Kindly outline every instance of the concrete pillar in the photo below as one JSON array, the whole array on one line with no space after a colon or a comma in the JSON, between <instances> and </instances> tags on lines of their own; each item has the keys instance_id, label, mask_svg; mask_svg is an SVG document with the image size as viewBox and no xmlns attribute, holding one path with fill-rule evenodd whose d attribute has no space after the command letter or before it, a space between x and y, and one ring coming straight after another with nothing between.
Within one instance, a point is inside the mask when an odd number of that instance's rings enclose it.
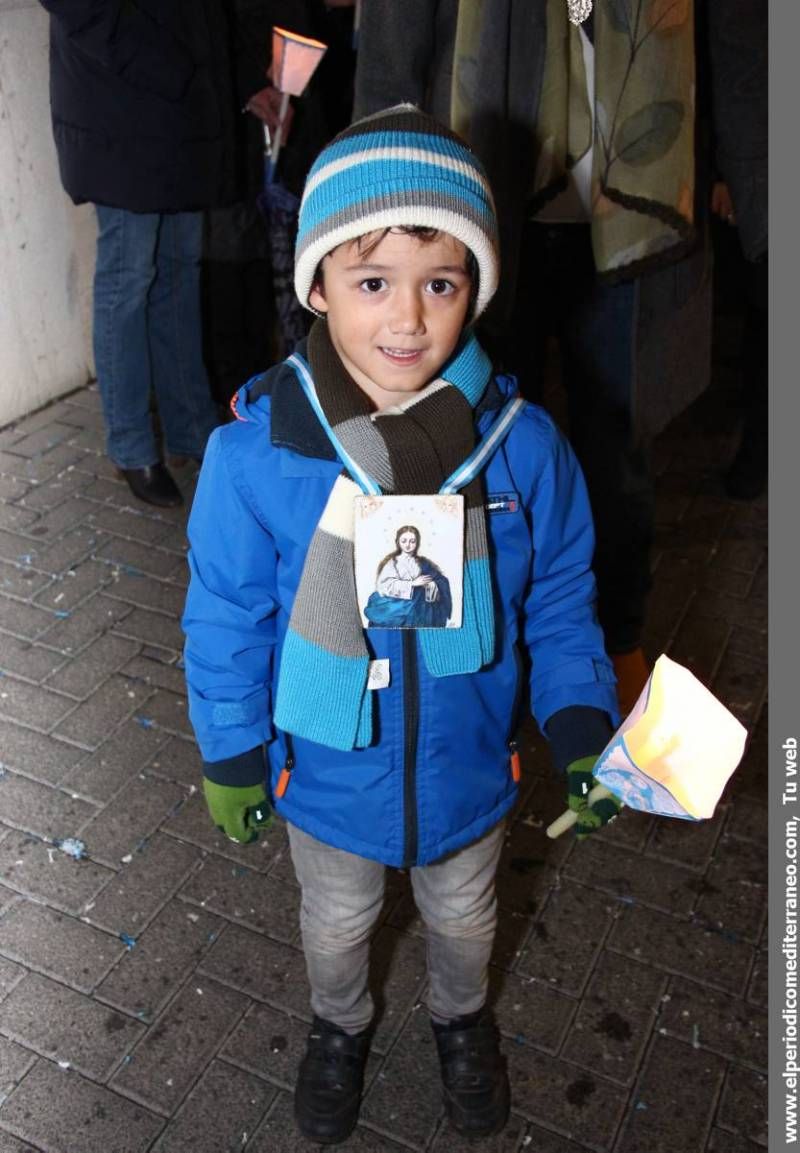
<instances>
[{"instance_id":1,"label":"concrete pillar","mask_svg":"<svg viewBox=\"0 0 800 1153\"><path fill-rule=\"evenodd\" d=\"M90 332L91 283L93 274L95 226L93 209L89 206L74 207L61 187L50 122L48 60L48 15L35 0L0 0L0 427L87 382L93 375Z\"/></svg>"}]
</instances>

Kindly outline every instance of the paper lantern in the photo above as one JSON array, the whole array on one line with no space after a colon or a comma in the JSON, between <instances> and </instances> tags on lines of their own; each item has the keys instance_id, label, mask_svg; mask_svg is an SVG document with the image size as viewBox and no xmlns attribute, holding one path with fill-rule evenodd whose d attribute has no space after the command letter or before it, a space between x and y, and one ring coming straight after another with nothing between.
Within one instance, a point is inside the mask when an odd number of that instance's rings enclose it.
<instances>
[{"instance_id":1,"label":"paper lantern","mask_svg":"<svg viewBox=\"0 0 800 1153\"><path fill-rule=\"evenodd\" d=\"M301 96L327 49L327 45L321 42L275 26L273 30L272 55L272 82L279 91L294 96Z\"/></svg>"}]
</instances>

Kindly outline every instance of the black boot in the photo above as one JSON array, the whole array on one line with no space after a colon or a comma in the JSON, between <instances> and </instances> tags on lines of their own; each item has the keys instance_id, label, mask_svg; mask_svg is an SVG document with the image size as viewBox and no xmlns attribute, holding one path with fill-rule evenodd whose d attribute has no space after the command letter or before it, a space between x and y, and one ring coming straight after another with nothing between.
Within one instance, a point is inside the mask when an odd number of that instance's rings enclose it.
<instances>
[{"instance_id":1,"label":"black boot","mask_svg":"<svg viewBox=\"0 0 800 1153\"><path fill-rule=\"evenodd\" d=\"M352 1131L358 1119L365 1065L369 1047L369 1030L351 1036L337 1026L315 1016L308 1038L306 1053L301 1063L295 1090L294 1104L296 1121L302 1134L310 1140L325 1144L335 1144L344 1141Z\"/></svg>"},{"instance_id":2,"label":"black boot","mask_svg":"<svg viewBox=\"0 0 800 1153\"><path fill-rule=\"evenodd\" d=\"M133 495L140 501L160 507L176 507L183 504L183 497L169 472L160 461L151 466L135 469L118 468L118 473L127 483Z\"/></svg>"},{"instance_id":3,"label":"black boot","mask_svg":"<svg viewBox=\"0 0 800 1153\"><path fill-rule=\"evenodd\" d=\"M510 1092L505 1060L500 1052L498 1034L490 1013L484 1009L476 1013L458 1018L445 1025L432 1023L440 1060L445 1109L451 1124L463 1136L481 1138L499 1132L507 1123L510 1106Z\"/></svg>"}]
</instances>

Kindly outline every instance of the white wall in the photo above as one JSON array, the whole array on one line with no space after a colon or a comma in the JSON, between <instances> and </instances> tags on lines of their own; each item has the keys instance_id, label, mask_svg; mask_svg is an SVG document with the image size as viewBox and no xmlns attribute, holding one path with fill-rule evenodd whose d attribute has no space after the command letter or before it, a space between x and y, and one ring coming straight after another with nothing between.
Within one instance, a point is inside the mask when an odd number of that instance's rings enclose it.
<instances>
[{"instance_id":1,"label":"white wall","mask_svg":"<svg viewBox=\"0 0 800 1153\"><path fill-rule=\"evenodd\" d=\"M61 188L50 123L48 63L48 15L34 0L0 0L0 427L86 382L92 375L90 327L91 280L93 273L95 224L93 211L90 206L74 207Z\"/></svg>"}]
</instances>

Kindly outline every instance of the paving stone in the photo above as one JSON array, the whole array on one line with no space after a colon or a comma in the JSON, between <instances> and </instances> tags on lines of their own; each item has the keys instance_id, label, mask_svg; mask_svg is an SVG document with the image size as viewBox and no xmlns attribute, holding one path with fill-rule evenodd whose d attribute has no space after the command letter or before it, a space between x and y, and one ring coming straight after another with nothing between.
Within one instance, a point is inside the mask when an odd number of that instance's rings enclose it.
<instances>
[{"instance_id":1,"label":"paving stone","mask_svg":"<svg viewBox=\"0 0 800 1153\"><path fill-rule=\"evenodd\" d=\"M120 676L112 676L106 681L86 700L77 706L72 701L73 711L56 728L56 734L93 750L119 725L134 713L138 714L144 712L149 693L147 689Z\"/></svg>"},{"instance_id":2,"label":"paving stone","mask_svg":"<svg viewBox=\"0 0 800 1153\"><path fill-rule=\"evenodd\" d=\"M755 661L752 656L732 651L729 645L711 686L714 693L748 730L753 726L758 716L767 688L767 663Z\"/></svg>"},{"instance_id":3,"label":"paving stone","mask_svg":"<svg viewBox=\"0 0 800 1153\"><path fill-rule=\"evenodd\" d=\"M0 1028L4 1034L37 1053L58 1062L67 1062L81 1073L96 1080L104 1081L145 1031L144 1026L71 989L36 974L30 974L16 986L0 1007Z\"/></svg>"},{"instance_id":4,"label":"paving stone","mask_svg":"<svg viewBox=\"0 0 800 1153\"><path fill-rule=\"evenodd\" d=\"M286 833L282 822L277 821L268 830L260 832L258 841L244 845L236 845L214 826L209 816L202 792L198 790L190 796L184 805L162 825L162 831L236 862L247 868L266 873L286 846Z\"/></svg>"},{"instance_id":5,"label":"paving stone","mask_svg":"<svg viewBox=\"0 0 800 1153\"><path fill-rule=\"evenodd\" d=\"M726 538L720 541L713 561L713 568L728 569L754 574L764 561L766 549L762 540L748 538L732 538L726 533Z\"/></svg>"},{"instance_id":6,"label":"paving stone","mask_svg":"<svg viewBox=\"0 0 800 1153\"><path fill-rule=\"evenodd\" d=\"M125 951L118 963L96 990L98 998L143 1020L151 1021L189 975L218 937L223 926L219 920L201 911L188 910L181 903L170 901L142 932L133 923L123 931L136 939L135 947Z\"/></svg>"},{"instance_id":7,"label":"paving stone","mask_svg":"<svg viewBox=\"0 0 800 1153\"><path fill-rule=\"evenodd\" d=\"M733 802L726 826L726 832L733 837L754 841L758 843L766 843L768 835L768 810L766 804L755 798L738 798Z\"/></svg>"},{"instance_id":8,"label":"paving stone","mask_svg":"<svg viewBox=\"0 0 800 1153\"><path fill-rule=\"evenodd\" d=\"M5 1098L15 1083L19 1082L34 1062L36 1056L13 1041L0 1036L0 1104ZM3 1021L5 1005L0 1016L0 1022Z\"/></svg>"},{"instance_id":9,"label":"paving stone","mask_svg":"<svg viewBox=\"0 0 800 1153\"><path fill-rule=\"evenodd\" d=\"M77 653L98 636L110 630L133 610L122 602L105 597L102 593L96 593L78 607L66 618L57 620L42 632L40 639L45 643L66 653Z\"/></svg>"},{"instance_id":10,"label":"paving stone","mask_svg":"<svg viewBox=\"0 0 800 1153\"><path fill-rule=\"evenodd\" d=\"M544 1126L569 1135L578 1142L586 1142L592 1149L601 1150L609 1149L625 1105L626 1094L616 1086L592 1073L524 1046L505 1044L505 1051L508 1057L512 1107L527 1118Z\"/></svg>"},{"instance_id":11,"label":"paving stone","mask_svg":"<svg viewBox=\"0 0 800 1153\"><path fill-rule=\"evenodd\" d=\"M763 1074L733 1065L729 1069L716 1118L719 1125L725 1128L729 1128L759 1145L767 1146L767 1077Z\"/></svg>"},{"instance_id":12,"label":"paving stone","mask_svg":"<svg viewBox=\"0 0 800 1153\"><path fill-rule=\"evenodd\" d=\"M35 526L35 533L30 531L32 535L54 537L58 536L79 524L86 523L91 513L96 509L95 505L79 496L69 497L50 511L41 515Z\"/></svg>"},{"instance_id":13,"label":"paving stone","mask_svg":"<svg viewBox=\"0 0 800 1153\"><path fill-rule=\"evenodd\" d=\"M693 605L683 620L669 651L670 658L690 669L698 679L705 684L711 684L720 664L728 639L730 627L728 622L717 617L701 615L701 610Z\"/></svg>"},{"instance_id":14,"label":"paving stone","mask_svg":"<svg viewBox=\"0 0 800 1153\"><path fill-rule=\"evenodd\" d=\"M42 485L67 470L85 461L87 454L82 448L63 442L45 454L26 459L21 458L21 467L16 474Z\"/></svg>"},{"instance_id":15,"label":"paving stone","mask_svg":"<svg viewBox=\"0 0 800 1153\"><path fill-rule=\"evenodd\" d=\"M301 1137L294 1122L292 1099L288 1094L280 1094L276 1103L261 1126L248 1144L246 1153L318 1153L320 1146ZM349 1153L399 1153L409 1147L395 1142L369 1128L359 1125L343 1147Z\"/></svg>"},{"instance_id":16,"label":"paving stone","mask_svg":"<svg viewBox=\"0 0 800 1153\"><path fill-rule=\"evenodd\" d=\"M22 562L12 562L0 561L0 595L18 598L24 601L30 601L47 586L52 583L52 578L48 575L39 572Z\"/></svg>"},{"instance_id":17,"label":"paving stone","mask_svg":"<svg viewBox=\"0 0 800 1153\"><path fill-rule=\"evenodd\" d=\"M65 787L73 791L102 803L107 802L126 784L133 780L143 766L158 753L166 737L153 728L144 727L132 719L125 722L88 757L84 754L82 760L65 775Z\"/></svg>"},{"instance_id":18,"label":"paving stone","mask_svg":"<svg viewBox=\"0 0 800 1153\"><path fill-rule=\"evenodd\" d=\"M546 836L545 826L564 808L566 791L556 782L557 801L553 802L554 792L552 782L538 785L526 810L536 814L536 820L543 820L541 825L526 824L523 819L509 830L505 839L498 869L496 885L498 903L504 908L524 914L532 915L540 909L555 878L555 870L568 853L570 846L567 838L554 841Z\"/></svg>"},{"instance_id":19,"label":"paving stone","mask_svg":"<svg viewBox=\"0 0 800 1153\"><path fill-rule=\"evenodd\" d=\"M0 1003L9 994L19 980L25 976L26 970L12 962L4 958L0 957Z\"/></svg>"},{"instance_id":20,"label":"paving stone","mask_svg":"<svg viewBox=\"0 0 800 1153\"><path fill-rule=\"evenodd\" d=\"M26 507L45 512L64 502L69 496L78 495L84 496L86 487L91 481L91 477L85 473L71 467L57 472L45 480L36 484L25 496L23 502Z\"/></svg>"},{"instance_id":21,"label":"paving stone","mask_svg":"<svg viewBox=\"0 0 800 1153\"><path fill-rule=\"evenodd\" d=\"M68 425L58 423L49 418L40 422L31 422L31 430L26 433L22 426L23 434L13 441L12 447L14 454L26 457L33 457L45 454L51 449L70 438L74 433L74 428ZM19 423L16 428L21 428Z\"/></svg>"},{"instance_id":22,"label":"paving stone","mask_svg":"<svg viewBox=\"0 0 800 1153\"><path fill-rule=\"evenodd\" d=\"M643 869L641 856L616 847L610 840L603 842L592 837L577 845L564 867L564 875L589 887L598 889L626 902L640 902L668 911L688 914L694 905L697 879L695 872L677 865L661 863L657 870Z\"/></svg>"},{"instance_id":23,"label":"paving stone","mask_svg":"<svg viewBox=\"0 0 800 1153\"><path fill-rule=\"evenodd\" d=\"M224 1039L242 1016L247 1005L246 998L228 988L207 979L200 981L193 976L134 1050L130 1060L112 1079L111 1086L167 1115L174 1110Z\"/></svg>"},{"instance_id":24,"label":"paving stone","mask_svg":"<svg viewBox=\"0 0 800 1153\"><path fill-rule=\"evenodd\" d=\"M752 947L735 939L730 934L724 935L697 924L684 922L644 907L627 908L615 925L608 942L608 948L673 973L707 983L711 986L738 995L742 995L749 974L753 953Z\"/></svg>"},{"instance_id":25,"label":"paving stone","mask_svg":"<svg viewBox=\"0 0 800 1153\"><path fill-rule=\"evenodd\" d=\"M189 738L193 738L193 730L189 721L186 697L163 689L155 688L148 700L146 710L148 719L159 728L164 731L179 734ZM143 691L150 691L151 685L142 684Z\"/></svg>"},{"instance_id":26,"label":"paving stone","mask_svg":"<svg viewBox=\"0 0 800 1153\"><path fill-rule=\"evenodd\" d=\"M369 978L370 988L376 1007L376 1022L372 1045L376 1052L386 1052L398 1035L408 1014L419 1001L426 978L426 948L421 940L397 933L392 927L384 926L376 932L371 945Z\"/></svg>"},{"instance_id":27,"label":"paving stone","mask_svg":"<svg viewBox=\"0 0 800 1153\"><path fill-rule=\"evenodd\" d=\"M707 1146L707 1153L759 1153L763 1147L740 1136L718 1128L713 1128Z\"/></svg>"},{"instance_id":28,"label":"paving stone","mask_svg":"<svg viewBox=\"0 0 800 1153\"><path fill-rule=\"evenodd\" d=\"M182 803L185 797L184 791L177 785L151 777L138 776L114 796L113 804L106 807L84 826L81 836L86 842L88 851L93 858L117 866L128 854L132 854L145 839L152 835L169 813Z\"/></svg>"},{"instance_id":29,"label":"paving stone","mask_svg":"<svg viewBox=\"0 0 800 1153\"><path fill-rule=\"evenodd\" d=\"M160 908L178 889L186 877L196 866L199 860L198 850L156 833L138 853L111 878L100 895L86 902L80 910L90 922L114 932L137 936ZM0 846L1 859L5 846Z\"/></svg>"},{"instance_id":30,"label":"paving stone","mask_svg":"<svg viewBox=\"0 0 800 1153\"><path fill-rule=\"evenodd\" d=\"M83 699L91 693L112 674L121 669L139 649L137 643L106 632L89 644L81 653L79 657L71 660L50 677L46 687Z\"/></svg>"},{"instance_id":31,"label":"paving stone","mask_svg":"<svg viewBox=\"0 0 800 1153\"><path fill-rule=\"evenodd\" d=\"M0 811L3 821L8 825L28 831L46 839L53 840L77 835L82 824L96 811L96 807L84 801L72 797L58 789L37 782L10 771L5 771L0 776Z\"/></svg>"},{"instance_id":32,"label":"paving stone","mask_svg":"<svg viewBox=\"0 0 800 1153\"><path fill-rule=\"evenodd\" d=\"M4 767L23 770L31 776L46 782L58 782L81 757L85 756L85 752L73 745L6 721L0 721L0 756Z\"/></svg>"},{"instance_id":33,"label":"paving stone","mask_svg":"<svg viewBox=\"0 0 800 1153\"><path fill-rule=\"evenodd\" d=\"M721 634L726 624L730 628L741 626L766 634L768 625L768 609L766 600L752 595L744 599L724 595L714 590L700 590L692 603L692 611L706 619L723 622L718 626Z\"/></svg>"},{"instance_id":34,"label":"paving stone","mask_svg":"<svg viewBox=\"0 0 800 1153\"><path fill-rule=\"evenodd\" d=\"M286 885L240 865L215 856L207 858L199 870L192 875L181 889L180 897L187 902L266 934L278 940L289 942L296 936L299 928L300 892L299 887Z\"/></svg>"},{"instance_id":35,"label":"paving stone","mask_svg":"<svg viewBox=\"0 0 800 1153\"><path fill-rule=\"evenodd\" d=\"M766 952L759 952L756 956L754 967L747 993L748 1000L765 1009L768 1003L768 960Z\"/></svg>"},{"instance_id":36,"label":"paving stone","mask_svg":"<svg viewBox=\"0 0 800 1153\"><path fill-rule=\"evenodd\" d=\"M530 938L522 951L515 971L524 976L536 977L569 994L579 995L588 978L613 916L609 903L582 887L567 883L552 892L542 915L535 923Z\"/></svg>"},{"instance_id":37,"label":"paving stone","mask_svg":"<svg viewBox=\"0 0 800 1153\"><path fill-rule=\"evenodd\" d=\"M185 673L183 667L176 662L168 661L143 655L137 655L127 662L123 670L123 674L130 679L138 680L148 685L156 688L165 689L184 698L186 693ZM155 650L163 656L166 650Z\"/></svg>"},{"instance_id":38,"label":"paving stone","mask_svg":"<svg viewBox=\"0 0 800 1153\"><path fill-rule=\"evenodd\" d=\"M104 566L89 559L78 564L63 574L59 574L36 598L37 603L55 612L71 612L79 604L102 588L111 584L111 577Z\"/></svg>"},{"instance_id":39,"label":"paving stone","mask_svg":"<svg viewBox=\"0 0 800 1153\"><path fill-rule=\"evenodd\" d=\"M0 671L13 674L38 683L42 682L64 664L65 658L63 654L4 633L0 635Z\"/></svg>"},{"instance_id":40,"label":"paving stone","mask_svg":"<svg viewBox=\"0 0 800 1153\"><path fill-rule=\"evenodd\" d=\"M717 845L714 858L707 871L696 910L698 917L708 921L717 927L751 940L757 940L767 909L767 842L758 843L741 841L735 838L723 836Z\"/></svg>"},{"instance_id":41,"label":"paving stone","mask_svg":"<svg viewBox=\"0 0 800 1153\"><path fill-rule=\"evenodd\" d=\"M712 587L718 592L728 596L744 598L750 593L754 583L754 573L722 568L716 568L712 566L708 567L702 575L700 583L702 587Z\"/></svg>"},{"instance_id":42,"label":"paving stone","mask_svg":"<svg viewBox=\"0 0 800 1153\"><path fill-rule=\"evenodd\" d=\"M30 604L0 597L0 628L5 632L27 640L33 640L41 636L52 628L54 620L53 614Z\"/></svg>"},{"instance_id":43,"label":"paving stone","mask_svg":"<svg viewBox=\"0 0 800 1153\"><path fill-rule=\"evenodd\" d=\"M627 1085L634 1076L644 1048L651 1034L667 981L663 973L603 951L561 1054L567 1060Z\"/></svg>"},{"instance_id":44,"label":"paving stone","mask_svg":"<svg viewBox=\"0 0 800 1153\"><path fill-rule=\"evenodd\" d=\"M0 1129L0 1153L39 1153L33 1147L18 1140L10 1134Z\"/></svg>"},{"instance_id":45,"label":"paving stone","mask_svg":"<svg viewBox=\"0 0 800 1153\"><path fill-rule=\"evenodd\" d=\"M9 532L28 533L38 519L38 515L35 511L27 509L19 505L0 504L0 529Z\"/></svg>"},{"instance_id":46,"label":"paving stone","mask_svg":"<svg viewBox=\"0 0 800 1153\"><path fill-rule=\"evenodd\" d=\"M8 562L17 563L32 564L36 555L36 549L31 543L30 538L5 531L0 531L0 558Z\"/></svg>"},{"instance_id":47,"label":"paving stone","mask_svg":"<svg viewBox=\"0 0 800 1153\"><path fill-rule=\"evenodd\" d=\"M694 822L665 818L656 819L647 849L647 857L657 857L703 871L705 870L710 859L724 823L726 812L719 807L713 819Z\"/></svg>"},{"instance_id":48,"label":"paving stone","mask_svg":"<svg viewBox=\"0 0 800 1153\"><path fill-rule=\"evenodd\" d=\"M637 1086L635 1106L629 1113L620 1139L614 1148L621 1153L665 1153L669 1150L679 1150L683 1153L703 1153L717 1102L717 1098L724 1074L724 1061L709 1052L695 1049L668 1038L658 1037L647 1058L642 1076Z\"/></svg>"},{"instance_id":49,"label":"paving stone","mask_svg":"<svg viewBox=\"0 0 800 1153\"><path fill-rule=\"evenodd\" d=\"M97 530L104 530L115 535L150 545L169 544L175 540L175 527L167 521L151 514L141 513L130 508L99 507L93 504L92 526Z\"/></svg>"},{"instance_id":50,"label":"paving stone","mask_svg":"<svg viewBox=\"0 0 800 1153\"><path fill-rule=\"evenodd\" d=\"M0 844L0 878L6 885L23 894L48 903L70 913L79 913L84 903L92 899L113 877L113 872L87 859L76 860L58 849L37 838L12 831Z\"/></svg>"},{"instance_id":51,"label":"paving stone","mask_svg":"<svg viewBox=\"0 0 800 1153\"><path fill-rule=\"evenodd\" d=\"M502 970L511 971L516 964L521 953L523 945L532 928L533 922L532 918L519 913L500 908L498 912L498 920L491 960L492 964Z\"/></svg>"},{"instance_id":52,"label":"paving stone","mask_svg":"<svg viewBox=\"0 0 800 1153\"><path fill-rule=\"evenodd\" d=\"M18 500L31 490L27 482L21 480L13 476L4 475L0 475L0 500L11 503L12 502Z\"/></svg>"},{"instance_id":53,"label":"paving stone","mask_svg":"<svg viewBox=\"0 0 800 1153\"><path fill-rule=\"evenodd\" d=\"M136 576L120 571L109 590L110 595L150 610L166 613L172 618L178 618L182 612L186 594L182 588L164 581L145 576Z\"/></svg>"},{"instance_id":54,"label":"paving stone","mask_svg":"<svg viewBox=\"0 0 800 1153\"><path fill-rule=\"evenodd\" d=\"M146 766L147 772L190 786L199 787L202 781L202 758L194 741L189 741L179 737L169 737ZM161 732L160 737L167 736Z\"/></svg>"},{"instance_id":55,"label":"paving stone","mask_svg":"<svg viewBox=\"0 0 800 1153\"><path fill-rule=\"evenodd\" d=\"M258 1000L267 1002L300 1017L308 1016L310 995L302 950L283 944L235 925L230 925L203 958L198 968L200 973L226 983Z\"/></svg>"},{"instance_id":56,"label":"paving stone","mask_svg":"<svg viewBox=\"0 0 800 1153\"><path fill-rule=\"evenodd\" d=\"M132 639L165 649L178 654L183 650L184 637L177 620L172 620L161 614L155 613L139 608L134 608L115 626L115 631Z\"/></svg>"},{"instance_id":57,"label":"paving stone","mask_svg":"<svg viewBox=\"0 0 800 1153\"><path fill-rule=\"evenodd\" d=\"M219 1061L214 1061L208 1069L153 1149L153 1153L196 1153L204 1148L218 1153L241 1150L276 1096L276 1090L260 1079Z\"/></svg>"},{"instance_id":58,"label":"paving stone","mask_svg":"<svg viewBox=\"0 0 800 1153\"><path fill-rule=\"evenodd\" d=\"M89 482L83 493L87 498L99 502L124 507L129 506L131 493L129 488L125 482L116 478L98 477L93 480L86 478Z\"/></svg>"},{"instance_id":59,"label":"paving stone","mask_svg":"<svg viewBox=\"0 0 800 1153\"><path fill-rule=\"evenodd\" d=\"M101 980L124 949L123 944L107 934L102 933L79 921L48 908L28 901L21 901L8 910L0 921L0 952L30 968L70 984L80 991L88 993Z\"/></svg>"},{"instance_id":60,"label":"paving stone","mask_svg":"<svg viewBox=\"0 0 800 1153\"><path fill-rule=\"evenodd\" d=\"M528 1126L524 1119L512 1114L504 1130L498 1135L482 1139L479 1147L482 1153L512 1153L529 1148L535 1153L585 1153L579 1147L570 1142L563 1141L559 1138L552 1137L552 1143L548 1143L548 1135L541 1130L536 1130L536 1136L531 1138L528 1145L524 1144ZM445 1119L442 1124L430 1148L433 1153L474 1153L476 1141L462 1137Z\"/></svg>"},{"instance_id":61,"label":"paving stone","mask_svg":"<svg viewBox=\"0 0 800 1153\"><path fill-rule=\"evenodd\" d=\"M137 541L112 536L96 552L97 559L101 560L133 577L139 572L164 579L171 577L179 569L185 566L185 556L180 552L145 545Z\"/></svg>"},{"instance_id":62,"label":"paving stone","mask_svg":"<svg viewBox=\"0 0 800 1153\"><path fill-rule=\"evenodd\" d=\"M294 1088L300 1062L305 1052L310 1019L306 1020L285 1013L270 1006L253 1004L221 1050L221 1056L234 1063L290 1090Z\"/></svg>"},{"instance_id":63,"label":"paving stone","mask_svg":"<svg viewBox=\"0 0 800 1153\"><path fill-rule=\"evenodd\" d=\"M768 709L766 705L761 712L757 725L749 737L741 763L728 784L726 792L735 798L742 795L746 797L756 796L765 797L768 791L769 753Z\"/></svg>"},{"instance_id":64,"label":"paving stone","mask_svg":"<svg viewBox=\"0 0 800 1153\"><path fill-rule=\"evenodd\" d=\"M673 978L670 984L668 998L662 1003L658 1029L680 1040L711 1050L728 1059L765 1070L767 1066L767 1041L768 1023L766 1013L748 1002L680 978Z\"/></svg>"},{"instance_id":65,"label":"paving stone","mask_svg":"<svg viewBox=\"0 0 800 1153\"><path fill-rule=\"evenodd\" d=\"M364 1098L361 1113L363 1119L383 1130L402 1134L403 1138L418 1147L424 1147L433 1136L443 1112L438 1059L433 1035L427 1013L421 1009L412 1013L399 1038Z\"/></svg>"},{"instance_id":66,"label":"paving stone","mask_svg":"<svg viewBox=\"0 0 800 1153\"><path fill-rule=\"evenodd\" d=\"M107 539L106 535L86 526L78 525L55 541L38 541L30 549L33 558L31 563L37 568L52 574L64 574L75 569L81 562L92 556L95 550L100 547Z\"/></svg>"},{"instance_id":67,"label":"paving stone","mask_svg":"<svg viewBox=\"0 0 800 1153\"><path fill-rule=\"evenodd\" d=\"M163 1120L137 1105L71 1071L63 1071L56 1065L40 1060L3 1104L2 1119L4 1127L52 1153L77 1153L75 1142L77 1134L81 1153L146 1153L163 1125Z\"/></svg>"},{"instance_id":68,"label":"paving stone","mask_svg":"<svg viewBox=\"0 0 800 1153\"><path fill-rule=\"evenodd\" d=\"M7 676L0 681L0 717L47 732L53 729L75 706L75 702L71 699L38 686Z\"/></svg>"},{"instance_id":69,"label":"paving stone","mask_svg":"<svg viewBox=\"0 0 800 1153\"><path fill-rule=\"evenodd\" d=\"M555 1054L560 1047L577 1007L576 1001L562 994L543 982L502 972L491 966L489 972L489 998L499 1030L518 1044L528 1044Z\"/></svg>"}]
</instances>

